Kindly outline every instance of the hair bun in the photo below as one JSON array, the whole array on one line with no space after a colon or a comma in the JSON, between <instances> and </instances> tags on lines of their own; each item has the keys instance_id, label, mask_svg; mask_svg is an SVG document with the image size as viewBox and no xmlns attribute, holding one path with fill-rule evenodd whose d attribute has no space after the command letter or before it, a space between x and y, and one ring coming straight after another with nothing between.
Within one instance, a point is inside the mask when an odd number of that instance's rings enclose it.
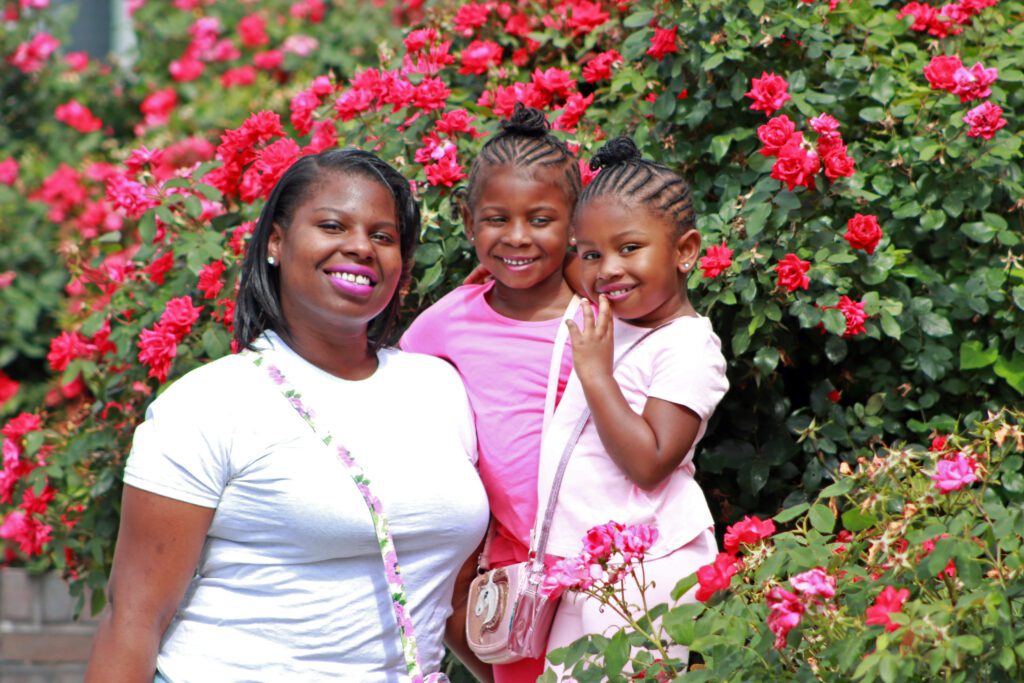
<instances>
[{"instance_id":1,"label":"hair bun","mask_svg":"<svg viewBox=\"0 0 1024 683\"><path fill-rule=\"evenodd\" d=\"M642 155L632 138L625 136L620 136L609 141L599 149L590 162L591 171L607 167L642 160Z\"/></svg>"},{"instance_id":2,"label":"hair bun","mask_svg":"<svg viewBox=\"0 0 1024 683\"><path fill-rule=\"evenodd\" d=\"M545 114L539 109L528 107L517 101L513 112L509 118L500 122L503 134L516 135L531 137L544 137L550 129L550 125L547 120Z\"/></svg>"}]
</instances>

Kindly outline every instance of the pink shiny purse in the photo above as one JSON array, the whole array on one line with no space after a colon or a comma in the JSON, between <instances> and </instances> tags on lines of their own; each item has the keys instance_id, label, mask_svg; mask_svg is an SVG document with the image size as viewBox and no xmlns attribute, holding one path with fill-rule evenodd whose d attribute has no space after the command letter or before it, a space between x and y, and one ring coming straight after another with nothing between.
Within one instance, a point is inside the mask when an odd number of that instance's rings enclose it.
<instances>
[{"instance_id":1,"label":"pink shiny purse","mask_svg":"<svg viewBox=\"0 0 1024 683\"><path fill-rule=\"evenodd\" d=\"M585 415L574 438L569 440L551 493L539 536L532 534L530 557L527 561L489 570L483 565L488 551L486 545L481 557L481 573L470 585L467 607L466 633L469 646L481 661L492 664L502 664L545 655L548 636L559 598L550 599L539 592L545 571L545 548L564 467L586 419ZM566 320L574 318L581 301L575 295L565 311L557 331L549 370L542 437L553 414L560 368L567 337Z\"/></svg>"}]
</instances>

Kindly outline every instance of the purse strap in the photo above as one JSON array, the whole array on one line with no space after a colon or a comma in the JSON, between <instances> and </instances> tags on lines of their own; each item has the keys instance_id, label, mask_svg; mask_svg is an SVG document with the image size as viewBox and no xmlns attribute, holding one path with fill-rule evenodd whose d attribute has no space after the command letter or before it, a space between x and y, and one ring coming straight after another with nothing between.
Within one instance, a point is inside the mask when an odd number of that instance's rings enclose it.
<instances>
[{"instance_id":1,"label":"purse strap","mask_svg":"<svg viewBox=\"0 0 1024 683\"><path fill-rule=\"evenodd\" d=\"M533 574L537 575L543 571L546 554L546 548L560 489L569 460L577 442L591 415L590 409L587 405L583 410L565 445L553 480L539 534L533 534L536 541L536 547L531 550L532 563L531 568ZM626 356L642 342L654 333L672 323L673 319L645 332L630 344L627 348L613 363L613 371Z\"/></svg>"},{"instance_id":2,"label":"purse strap","mask_svg":"<svg viewBox=\"0 0 1024 683\"><path fill-rule=\"evenodd\" d=\"M574 294L563 314L557 330L552 351L547 383L541 437L542 441L554 412L557 395L558 382L560 377L562 362L568 337L568 328L565 321L574 319L581 303L581 298Z\"/></svg>"},{"instance_id":3,"label":"purse strap","mask_svg":"<svg viewBox=\"0 0 1024 683\"><path fill-rule=\"evenodd\" d=\"M413 683L439 683L448 680L443 674L433 673L424 678L408 604L408 597L398 561L394 540L380 501L370 488L370 480L346 448L338 442L336 446L336 453L361 494L370 514L384 566L386 580L393 607L408 675ZM318 427L313 414L302 402L300 394L277 367L260 351L250 352L256 356L253 361L257 367L264 366L271 381L281 389L282 396L311 429L325 447L332 448L333 437L329 432Z\"/></svg>"}]
</instances>

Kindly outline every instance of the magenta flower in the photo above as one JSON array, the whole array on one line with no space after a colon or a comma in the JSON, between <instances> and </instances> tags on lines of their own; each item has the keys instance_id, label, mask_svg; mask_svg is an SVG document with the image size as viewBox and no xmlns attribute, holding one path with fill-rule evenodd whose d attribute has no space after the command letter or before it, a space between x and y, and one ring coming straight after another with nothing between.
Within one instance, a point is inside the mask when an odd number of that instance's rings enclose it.
<instances>
[{"instance_id":1,"label":"magenta flower","mask_svg":"<svg viewBox=\"0 0 1024 683\"><path fill-rule=\"evenodd\" d=\"M964 115L964 122L970 126L967 137L980 137L986 140L991 139L997 131L1004 127L1008 122L1002 118L1003 108L988 101L972 109Z\"/></svg>"},{"instance_id":2,"label":"magenta flower","mask_svg":"<svg viewBox=\"0 0 1024 683\"><path fill-rule=\"evenodd\" d=\"M938 461L935 472L929 476L935 483L940 492L946 494L969 485L978 480L976 473L977 464L975 460L961 452L957 450L951 458L945 458Z\"/></svg>"},{"instance_id":3,"label":"magenta flower","mask_svg":"<svg viewBox=\"0 0 1024 683\"><path fill-rule=\"evenodd\" d=\"M819 597L829 599L835 596L836 578L828 575L823 568L817 567L791 577L789 581L793 588L802 596L813 598Z\"/></svg>"},{"instance_id":4,"label":"magenta flower","mask_svg":"<svg viewBox=\"0 0 1024 683\"><path fill-rule=\"evenodd\" d=\"M767 621L770 630L776 635L774 646L777 650L785 647L787 634L800 623L805 608L798 596L780 587L775 587L768 592L766 599L769 609Z\"/></svg>"}]
</instances>

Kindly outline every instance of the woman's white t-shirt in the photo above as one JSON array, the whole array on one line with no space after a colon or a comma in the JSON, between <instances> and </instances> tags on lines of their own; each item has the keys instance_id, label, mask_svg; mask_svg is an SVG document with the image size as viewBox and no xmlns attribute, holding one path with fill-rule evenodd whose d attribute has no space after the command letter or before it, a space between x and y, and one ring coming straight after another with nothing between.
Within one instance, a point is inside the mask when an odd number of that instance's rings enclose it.
<instances>
[{"instance_id":1,"label":"woman's white t-shirt","mask_svg":"<svg viewBox=\"0 0 1024 683\"><path fill-rule=\"evenodd\" d=\"M377 541L367 507L334 449L326 449L250 355L221 358L184 376L154 401L136 432L124 483L143 490L216 510L196 574L161 644L157 669L173 683L244 681L405 681L405 665ZM426 671L437 670L442 657L444 624L450 613L455 573L482 538L488 519L487 500L475 469L476 446L473 421L463 385L454 369L436 358L389 349L378 352L379 368L365 381L345 381L308 364L271 332L258 345L302 395L320 427L346 447L366 473L390 523L409 600L422 663Z\"/></svg>"}]
</instances>

